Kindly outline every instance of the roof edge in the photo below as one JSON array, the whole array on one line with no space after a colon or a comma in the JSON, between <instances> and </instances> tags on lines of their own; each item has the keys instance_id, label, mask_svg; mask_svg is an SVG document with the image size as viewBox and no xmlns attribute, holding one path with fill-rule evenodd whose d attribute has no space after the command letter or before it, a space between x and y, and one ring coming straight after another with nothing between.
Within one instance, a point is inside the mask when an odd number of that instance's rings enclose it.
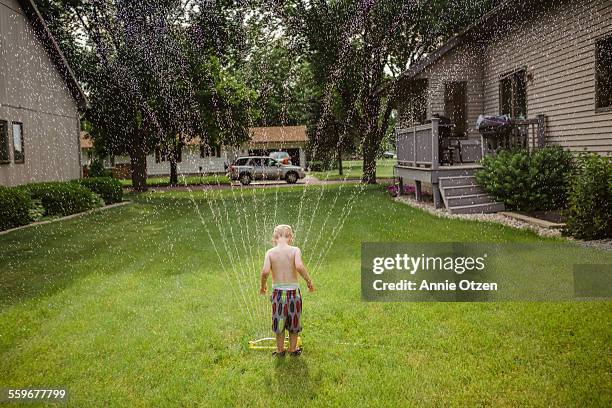
<instances>
[{"instance_id":1,"label":"roof edge","mask_svg":"<svg viewBox=\"0 0 612 408\"><path fill-rule=\"evenodd\" d=\"M450 38L442 45L430 54L421 62L410 68L398 77L398 80L412 79L430 65L434 63L451 50L464 43L465 37L475 29L485 23L502 10L513 3L520 3L522 1L504 0L477 20Z\"/></svg>"}]
</instances>

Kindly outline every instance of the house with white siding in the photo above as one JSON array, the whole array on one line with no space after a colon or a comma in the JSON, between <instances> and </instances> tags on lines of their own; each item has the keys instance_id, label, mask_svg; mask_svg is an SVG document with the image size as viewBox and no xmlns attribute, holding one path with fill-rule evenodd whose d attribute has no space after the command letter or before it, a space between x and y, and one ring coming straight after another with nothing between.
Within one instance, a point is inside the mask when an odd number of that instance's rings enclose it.
<instances>
[{"instance_id":1,"label":"house with white siding","mask_svg":"<svg viewBox=\"0 0 612 408\"><path fill-rule=\"evenodd\" d=\"M487 212L500 210L500 203L492 202L473 188L469 191L456 188L467 183L479 167L478 162L483 155L504 144L516 146L510 139L520 142L519 147L532 149L547 145L557 145L574 152L594 152L604 155L612 155L612 0L516 0L505 1L429 55L424 61L411 67L400 79L401 96L397 106L398 120L396 128L398 163L395 170L399 179L414 180L419 191L421 182L431 184L437 207L444 203L451 212ZM501 141L490 138L477 124L480 115L507 120L518 132ZM454 192L472 197L468 199L453 196Z\"/></svg>"},{"instance_id":2,"label":"house with white siding","mask_svg":"<svg viewBox=\"0 0 612 408\"><path fill-rule=\"evenodd\" d=\"M31 0L0 0L0 185L12 186L30 182L75 179L81 177L80 151L79 147L80 113L86 109L87 101L72 71L37 8Z\"/></svg>"},{"instance_id":3,"label":"house with white siding","mask_svg":"<svg viewBox=\"0 0 612 408\"><path fill-rule=\"evenodd\" d=\"M268 155L272 152L279 151L287 152L292 163L305 168L305 152L307 138L306 126L274 126L248 128L249 140L239 147L223 146L209 146L202 143L198 137L187 141L180 151L177 164L177 174L194 175L212 173L224 173L226 170L225 166L232 163L237 157L253 155ZM162 148L156 150L147 156L147 176L165 176L170 174L170 163ZM119 178L129 178L131 173L131 164L128 156L116 156L105 160L105 167L113 171L114 175ZM81 136L81 148L82 156L91 162L93 146L92 141L84 132Z\"/></svg>"}]
</instances>

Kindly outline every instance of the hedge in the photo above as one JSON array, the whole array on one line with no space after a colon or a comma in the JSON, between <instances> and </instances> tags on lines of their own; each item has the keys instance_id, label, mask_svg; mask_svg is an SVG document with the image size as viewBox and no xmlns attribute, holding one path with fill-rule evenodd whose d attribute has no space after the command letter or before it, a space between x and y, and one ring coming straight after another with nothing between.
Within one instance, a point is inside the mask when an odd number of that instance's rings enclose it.
<instances>
[{"instance_id":1,"label":"hedge","mask_svg":"<svg viewBox=\"0 0 612 408\"><path fill-rule=\"evenodd\" d=\"M101 196L105 203L108 204L119 202L123 200L123 190L121 182L111 177L88 177L76 181L91 191Z\"/></svg>"},{"instance_id":2,"label":"hedge","mask_svg":"<svg viewBox=\"0 0 612 408\"><path fill-rule=\"evenodd\" d=\"M100 197L85 187L76 182L45 182L41 183L33 183L18 187L28 193L33 200L40 200L45 210L45 216L65 215L69 215L88 210L102 205Z\"/></svg>"},{"instance_id":3,"label":"hedge","mask_svg":"<svg viewBox=\"0 0 612 408\"><path fill-rule=\"evenodd\" d=\"M32 217L29 210L32 208L32 199L27 193L19 189L0 186L0 230L4 230L17 227L32 222Z\"/></svg>"},{"instance_id":4,"label":"hedge","mask_svg":"<svg viewBox=\"0 0 612 408\"><path fill-rule=\"evenodd\" d=\"M570 152L564 150L558 146L549 146L535 151L531 154L524 150L502 151L495 155L485 156L482 161L483 168L476 173L476 180L487 192L505 203L508 208L527 211L564 209L567 204L567 194L570 176L573 168L573 158Z\"/></svg>"},{"instance_id":5,"label":"hedge","mask_svg":"<svg viewBox=\"0 0 612 408\"><path fill-rule=\"evenodd\" d=\"M569 193L568 219L565 232L579 239L599 239L612 237L612 159L595 154L585 154L579 157L571 182Z\"/></svg>"}]
</instances>

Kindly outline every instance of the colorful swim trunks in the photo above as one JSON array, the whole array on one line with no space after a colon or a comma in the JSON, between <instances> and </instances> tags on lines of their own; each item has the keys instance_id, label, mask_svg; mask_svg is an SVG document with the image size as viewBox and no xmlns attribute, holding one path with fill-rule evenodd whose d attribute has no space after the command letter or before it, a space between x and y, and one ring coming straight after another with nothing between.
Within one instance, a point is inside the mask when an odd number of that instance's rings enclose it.
<instances>
[{"instance_id":1,"label":"colorful swim trunks","mask_svg":"<svg viewBox=\"0 0 612 408\"><path fill-rule=\"evenodd\" d=\"M271 296L272 308L272 330L278 334L283 333L286 329L291 333L297 333L302 330L301 323L301 318L302 300L299 288L295 289L274 289Z\"/></svg>"}]
</instances>

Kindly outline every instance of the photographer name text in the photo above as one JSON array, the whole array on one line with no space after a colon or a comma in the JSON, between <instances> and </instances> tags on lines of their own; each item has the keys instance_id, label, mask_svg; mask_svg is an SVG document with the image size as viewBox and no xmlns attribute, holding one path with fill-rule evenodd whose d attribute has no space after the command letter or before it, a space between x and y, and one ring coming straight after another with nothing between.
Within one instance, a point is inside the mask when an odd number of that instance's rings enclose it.
<instances>
[{"instance_id":1,"label":"photographer name text","mask_svg":"<svg viewBox=\"0 0 612 408\"><path fill-rule=\"evenodd\" d=\"M399 271L409 274L413 278L417 272L437 271L450 272L461 275L467 272L480 272L485 270L487 254L476 257L453 257L427 256L423 253L419 256L411 256L407 254L397 254L391 257L375 257L372 261L372 273L379 275L389 271ZM458 282L454 280L434 281L424 279L402 279L392 282L388 282L381 279L375 279L372 283L374 291L498 291L498 284L494 282L480 282L468 279L463 279Z\"/></svg>"}]
</instances>

